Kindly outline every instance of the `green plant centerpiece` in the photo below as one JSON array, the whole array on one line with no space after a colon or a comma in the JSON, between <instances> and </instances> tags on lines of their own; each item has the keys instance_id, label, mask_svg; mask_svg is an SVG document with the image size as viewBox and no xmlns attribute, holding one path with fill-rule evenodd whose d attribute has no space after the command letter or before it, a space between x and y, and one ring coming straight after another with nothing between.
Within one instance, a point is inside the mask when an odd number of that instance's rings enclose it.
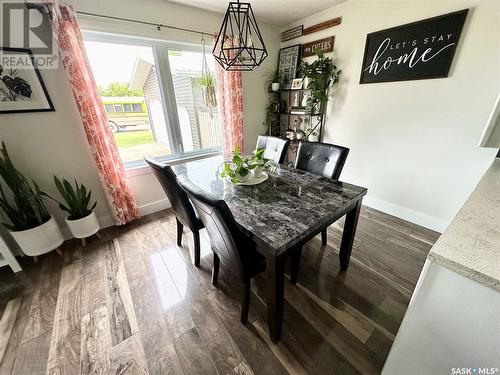
<instances>
[{"instance_id":1,"label":"green plant centerpiece","mask_svg":"<svg viewBox=\"0 0 500 375\"><path fill-rule=\"evenodd\" d=\"M234 148L232 160L228 162L224 162L222 165L222 169L220 176L227 179L233 184L237 184L246 181L252 172L256 178L259 178L264 170L271 172L271 173L275 171L277 167L275 162L262 156L265 150L266 149L262 148L255 150L252 156L240 156L238 147Z\"/></svg>"},{"instance_id":2,"label":"green plant centerpiece","mask_svg":"<svg viewBox=\"0 0 500 375\"><path fill-rule=\"evenodd\" d=\"M30 182L14 167L4 143L2 142L0 161L0 175L7 186L10 190L11 194L7 196L0 183L0 206L11 223L3 223L10 231L22 231L34 228L48 221L51 217L46 208L42 191L34 180Z\"/></svg>"},{"instance_id":3,"label":"green plant centerpiece","mask_svg":"<svg viewBox=\"0 0 500 375\"><path fill-rule=\"evenodd\" d=\"M2 146L0 152L0 174L4 183L10 191L6 192L0 182L0 207L7 217L10 223L3 223L9 230L24 254L35 257L56 249L61 254L58 248L62 243L64 239L55 219L49 214L44 201L44 194L34 180L28 181L26 177L16 169L9 155L4 143L2 141Z\"/></svg>"},{"instance_id":4,"label":"green plant centerpiece","mask_svg":"<svg viewBox=\"0 0 500 375\"><path fill-rule=\"evenodd\" d=\"M318 47L315 51L317 58L314 62L310 63L302 61L299 68L299 72L302 78L308 78L309 82L307 88L311 91L307 99L307 110L314 114L319 111L322 105L328 101L328 91L331 85L335 84L339 81L339 77L341 73L333 63L333 60L329 57L325 57L323 52Z\"/></svg>"}]
</instances>

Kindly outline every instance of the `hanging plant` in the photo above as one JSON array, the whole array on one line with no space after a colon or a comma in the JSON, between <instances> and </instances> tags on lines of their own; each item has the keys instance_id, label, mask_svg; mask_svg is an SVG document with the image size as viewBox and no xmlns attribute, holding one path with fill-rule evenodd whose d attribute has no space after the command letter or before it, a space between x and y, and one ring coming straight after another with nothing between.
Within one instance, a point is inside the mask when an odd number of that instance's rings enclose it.
<instances>
[{"instance_id":1,"label":"hanging plant","mask_svg":"<svg viewBox=\"0 0 500 375\"><path fill-rule=\"evenodd\" d=\"M328 90L331 85L338 82L341 72L333 63L332 59L324 56L324 54L318 47L315 51L316 56L318 57L312 64L302 61L299 68L299 72L302 78L307 78L310 80L306 88L310 90L310 94L307 99L307 108L312 114L320 111L321 106L328 101Z\"/></svg>"},{"instance_id":2,"label":"hanging plant","mask_svg":"<svg viewBox=\"0 0 500 375\"><path fill-rule=\"evenodd\" d=\"M217 104L216 100L215 85L215 78L213 74L209 69L206 57L205 41L202 37L203 52L202 63L202 68L201 75L193 80L194 84L198 87L201 88L203 104L204 106L208 107L211 117L213 117L213 110Z\"/></svg>"}]
</instances>

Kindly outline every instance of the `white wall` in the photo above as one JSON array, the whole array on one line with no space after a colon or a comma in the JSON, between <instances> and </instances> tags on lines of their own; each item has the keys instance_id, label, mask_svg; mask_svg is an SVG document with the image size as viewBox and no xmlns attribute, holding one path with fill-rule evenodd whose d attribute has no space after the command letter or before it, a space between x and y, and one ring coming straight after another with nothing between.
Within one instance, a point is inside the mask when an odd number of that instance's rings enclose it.
<instances>
[{"instance_id":1,"label":"white wall","mask_svg":"<svg viewBox=\"0 0 500 375\"><path fill-rule=\"evenodd\" d=\"M91 188L98 202L97 213L103 226L111 224L110 214L82 126L80 116L71 92L65 71L62 66L56 71L42 71L41 73L56 109L51 113L7 114L0 115L0 139L5 141L15 163L28 177L33 178L46 190L51 193L56 193L52 183L52 175L67 176L74 176ZM73 0L69 2L78 10L88 12L160 23L206 31L212 33L219 30L223 15L159 0L150 0L146 2L130 1L103 1ZM244 132L245 148L249 150L255 147L256 137L263 129L264 109L265 101L263 72L272 69L276 66L279 47L279 27L259 23L270 55L257 71L245 73L243 78L244 102ZM127 23L79 17L83 28L163 39L172 41L200 43L200 35L168 30L159 32L155 28ZM154 176L148 170L130 172L130 181L134 194L142 213L146 214L168 206L165 195ZM63 225L63 216L56 208L51 207L59 222Z\"/></svg>"},{"instance_id":2,"label":"white wall","mask_svg":"<svg viewBox=\"0 0 500 375\"><path fill-rule=\"evenodd\" d=\"M455 215L494 158L495 150L478 148L477 144L500 87L500 3L484 1L363 1L352 0L288 25L283 30L302 24L306 27L338 16L342 16L342 25L283 43L282 47L315 40L335 34L334 54L336 63L343 71L341 82L336 88L328 105L324 141L349 147L351 150L342 174L342 180L368 187L367 204L384 211L441 232ZM359 79L367 33L443 14L465 8L470 9L448 78L359 85Z\"/></svg>"}]
</instances>

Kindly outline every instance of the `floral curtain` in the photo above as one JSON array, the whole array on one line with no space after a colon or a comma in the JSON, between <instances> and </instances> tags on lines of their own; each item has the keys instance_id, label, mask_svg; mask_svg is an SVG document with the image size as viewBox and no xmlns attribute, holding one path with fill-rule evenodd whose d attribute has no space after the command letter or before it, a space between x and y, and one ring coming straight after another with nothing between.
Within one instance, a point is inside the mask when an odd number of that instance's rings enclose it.
<instances>
[{"instance_id":1,"label":"floral curtain","mask_svg":"<svg viewBox=\"0 0 500 375\"><path fill-rule=\"evenodd\" d=\"M139 217L139 212L129 184L127 180L124 166L119 155L118 150L109 126L85 50L81 33L73 7L66 5L59 6L55 1L52 8L52 26L57 38L60 58L67 72L73 94L81 116L85 132L97 167L98 173L109 203L115 224L122 225Z\"/></svg>"},{"instance_id":2,"label":"floral curtain","mask_svg":"<svg viewBox=\"0 0 500 375\"><path fill-rule=\"evenodd\" d=\"M225 153L231 153L237 145L241 152L243 149L243 102L242 73L239 71L225 71L220 64L216 62L217 88L217 99L219 115L224 139L224 149Z\"/></svg>"}]
</instances>

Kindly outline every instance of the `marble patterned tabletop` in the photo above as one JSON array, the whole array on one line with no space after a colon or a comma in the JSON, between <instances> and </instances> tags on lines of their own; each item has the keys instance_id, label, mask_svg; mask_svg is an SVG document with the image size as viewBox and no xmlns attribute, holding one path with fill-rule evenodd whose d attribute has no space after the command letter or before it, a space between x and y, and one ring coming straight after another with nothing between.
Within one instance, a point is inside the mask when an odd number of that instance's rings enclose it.
<instances>
[{"instance_id":1,"label":"marble patterned tabletop","mask_svg":"<svg viewBox=\"0 0 500 375\"><path fill-rule=\"evenodd\" d=\"M334 217L352 203L362 198L367 192L366 188L325 178L295 169L281 166L263 183L251 186L236 186L219 177L218 168L224 159L221 155L210 158L178 165L173 167L177 175L185 175L189 180L200 188L213 194L225 200L241 229L251 236L257 243L278 255L287 249L293 246L324 225L332 221Z\"/></svg>"}]
</instances>

